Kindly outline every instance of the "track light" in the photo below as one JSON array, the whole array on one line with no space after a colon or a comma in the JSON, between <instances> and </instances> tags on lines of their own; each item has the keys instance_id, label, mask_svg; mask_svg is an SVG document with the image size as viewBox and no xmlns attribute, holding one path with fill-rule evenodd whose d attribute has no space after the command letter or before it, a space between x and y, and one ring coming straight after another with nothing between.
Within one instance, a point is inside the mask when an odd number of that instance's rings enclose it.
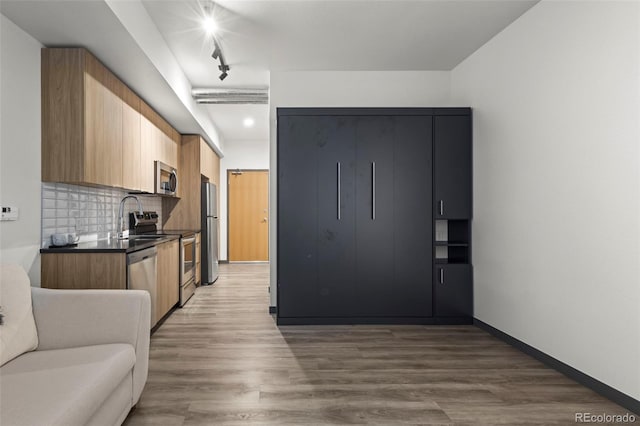
<instances>
[{"instance_id":1,"label":"track light","mask_svg":"<svg viewBox=\"0 0 640 426\"><path fill-rule=\"evenodd\" d=\"M215 48L211 56L212 56L213 59L218 59L219 55L220 57L221 52L216 42Z\"/></svg>"},{"instance_id":2,"label":"track light","mask_svg":"<svg viewBox=\"0 0 640 426\"><path fill-rule=\"evenodd\" d=\"M218 67L221 72L219 78L222 82L228 75L230 68L226 63L223 56L222 50L216 36L216 34L219 28L213 16L213 3L207 2L204 7L204 16L202 24L208 36L212 37L214 44L214 49L211 55L212 59L218 59L220 63L219 67Z\"/></svg>"},{"instance_id":3,"label":"track light","mask_svg":"<svg viewBox=\"0 0 640 426\"><path fill-rule=\"evenodd\" d=\"M220 64L218 68L222 73L218 78L222 81L228 76L228 72L230 68L226 63L223 56L222 51L218 42L216 38L213 36L214 46L214 50L212 54L212 58L219 60Z\"/></svg>"}]
</instances>

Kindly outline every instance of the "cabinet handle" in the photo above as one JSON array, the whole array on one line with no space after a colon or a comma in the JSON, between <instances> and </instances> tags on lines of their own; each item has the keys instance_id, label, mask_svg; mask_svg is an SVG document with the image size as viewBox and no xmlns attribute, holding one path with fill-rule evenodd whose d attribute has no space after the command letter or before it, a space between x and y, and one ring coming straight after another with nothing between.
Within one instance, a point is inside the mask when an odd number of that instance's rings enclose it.
<instances>
[{"instance_id":1,"label":"cabinet handle","mask_svg":"<svg viewBox=\"0 0 640 426\"><path fill-rule=\"evenodd\" d=\"M375 161L373 162L372 163L372 213L372 220L375 220L376 216L376 165Z\"/></svg>"},{"instance_id":2,"label":"cabinet handle","mask_svg":"<svg viewBox=\"0 0 640 426\"><path fill-rule=\"evenodd\" d=\"M337 219L341 221L341 163L337 161Z\"/></svg>"},{"instance_id":3,"label":"cabinet handle","mask_svg":"<svg viewBox=\"0 0 640 426\"><path fill-rule=\"evenodd\" d=\"M441 200L439 202L439 212L442 217L444 210L444 202L445 201Z\"/></svg>"},{"instance_id":4,"label":"cabinet handle","mask_svg":"<svg viewBox=\"0 0 640 426\"><path fill-rule=\"evenodd\" d=\"M440 268L440 283L443 284L444 284L444 269L442 268Z\"/></svg>"}]
</instances>

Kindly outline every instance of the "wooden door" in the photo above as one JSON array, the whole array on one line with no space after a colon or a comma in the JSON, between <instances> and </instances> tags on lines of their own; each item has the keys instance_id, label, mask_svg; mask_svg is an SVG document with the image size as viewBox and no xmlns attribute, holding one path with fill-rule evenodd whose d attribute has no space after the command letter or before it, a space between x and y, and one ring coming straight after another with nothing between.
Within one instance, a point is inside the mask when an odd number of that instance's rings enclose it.
<instances>
[{"instance_id":1,"label":"wooden door","mask_svg":"<svg viewBox=\"0 0 640 426\"><path fill-rule=\"evenodd\" d=\"M268 171L264 170L256 171L228 171L228 214L229 232L228 241L229 261L268 261L269 257L268 248Z\"/></svg>"}]
</instances>

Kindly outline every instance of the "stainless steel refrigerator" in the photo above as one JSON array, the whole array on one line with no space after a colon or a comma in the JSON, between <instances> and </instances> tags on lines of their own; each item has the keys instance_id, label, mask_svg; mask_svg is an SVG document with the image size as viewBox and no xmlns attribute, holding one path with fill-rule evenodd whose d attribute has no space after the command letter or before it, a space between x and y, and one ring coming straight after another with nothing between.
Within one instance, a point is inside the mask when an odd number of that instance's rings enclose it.
<instances>
[{"instance_id":1,"label":"stainless steel refrigerator","mask_svg":"<svg viewBox=\"0 0 640 426\"><path fill-rule=\"evenodd\" d=\"M201 246L201 260L202 284L206 285L214 283L218 277L218 222L217 189L216 185L212 183L204 182L201 187L202 225L201 233L202 237Z\"/></svg>"}]
</instances>

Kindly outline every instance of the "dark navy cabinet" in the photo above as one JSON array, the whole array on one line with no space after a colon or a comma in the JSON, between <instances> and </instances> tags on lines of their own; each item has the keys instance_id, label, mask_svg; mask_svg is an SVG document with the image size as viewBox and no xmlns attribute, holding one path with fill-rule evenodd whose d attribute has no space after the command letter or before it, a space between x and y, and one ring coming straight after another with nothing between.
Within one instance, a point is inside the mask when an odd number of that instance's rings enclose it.
<instances>
[{"instance_id":1,"label":"dark navy cabinet","mask_svg":"<svg viewBox=\"0 0 640 426\"><path fill-rule=\"evenodd\" d=\"M279 108L278 113L278 227L277 254L278 288L278 324L347 323L430 323L434 322L434 248L434 152L435 118L433 109L331 109ZM469 109L454 109L459 113L469 116Z\"/></svg>"},{"instance_id":2,"label":"dark navy cabinet","mask_svg":"<svg viewBox=\"0 0 640 426\"><path fill-rule=\"evenodd\" d=\"M472 219L472 162L471 139L471 117L468 115L434 116L435 140L435 159L434 164L435 190L434 217L441 219Z\"/></svg>"},{"instance_id":3,"label":"dark navy cabinet","mask_svg":"<svg viewBox=\"0 0 640 426\"><path fill-rule=\"evenodd\" d=\"M458 318L471 317L473 313L473 304L471 288L472 278L472 266L469 264L436 264L434 281L435 295L435 315L438 317L456 317Z\"/></svg>"}]
</instances>

